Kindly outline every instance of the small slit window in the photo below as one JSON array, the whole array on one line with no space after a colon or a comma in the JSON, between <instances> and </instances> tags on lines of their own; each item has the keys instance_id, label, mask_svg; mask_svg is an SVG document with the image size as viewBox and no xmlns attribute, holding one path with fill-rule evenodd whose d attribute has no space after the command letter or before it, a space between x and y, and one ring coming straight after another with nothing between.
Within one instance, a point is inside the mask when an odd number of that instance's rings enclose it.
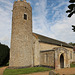
<instances>
[{"instance_id":1,"label":"small slit window","mask_svg":"<svg viewBox=\"0 0 75 75\"><path fill-rule=\"evenodd\" d=\"M27 14L24 14L24 19L27 20Z\"/></svg>"}]
</instances>

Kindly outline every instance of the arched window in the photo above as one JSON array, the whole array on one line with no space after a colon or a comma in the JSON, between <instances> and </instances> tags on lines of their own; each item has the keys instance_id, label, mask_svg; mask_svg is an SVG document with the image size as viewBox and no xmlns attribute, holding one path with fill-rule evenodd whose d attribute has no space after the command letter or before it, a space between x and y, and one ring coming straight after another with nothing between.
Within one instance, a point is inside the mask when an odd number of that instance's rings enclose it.
<instances>
[{"instance_id":1,"label":"arched window","mask_svg":"<svg viewBox=\"0 0 75 75\"><path fill-rule=\"evenodd\" d=\"M46 64L46 53L44 56L44 61Z\"/></svg>"},{"instance_id":2,"label":"arched window","mask_svg":"<svg viewBox=\"0 0 75 75\"><path fill-rule=\"evenodd\" d=\"M24 17L24 19L27 20L27 14L25 12Z\"/></svg>"},{"instance_id":3,"label":"arched window","mask_svg":"<svg viewBox=\"0 0 75 75\"><path fill-rule=\"evenodd\" d=\"M70 59L72 59L72 52L70 52Z\"/></svg>"},{"instance_id":4,"label":"arched window","mask_svg":"<svg viewBox=\"0 0 75 75\"><path fill-rule=\"evenodd\" d=\"M48 63L48 54L45 54L44 58L44 62L47 63Z\"/></svg>"}]
</instances>

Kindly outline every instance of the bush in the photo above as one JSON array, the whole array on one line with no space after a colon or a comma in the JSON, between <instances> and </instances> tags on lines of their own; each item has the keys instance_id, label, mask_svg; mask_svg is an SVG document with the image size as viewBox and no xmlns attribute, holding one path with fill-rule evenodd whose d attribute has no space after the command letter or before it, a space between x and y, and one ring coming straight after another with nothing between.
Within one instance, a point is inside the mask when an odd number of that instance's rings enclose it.
<instances>
[{"instance_id":1,"label":"bush","mask_svg":"<svg viewBox=\"0 0 75 75\"><path fill-rule=\"evenodd\" d=\"M9 52L10 50L8 46L1 44L0 45L0 66L3 66L7 64L9 60Z\"/></svg>"}]
</instances>

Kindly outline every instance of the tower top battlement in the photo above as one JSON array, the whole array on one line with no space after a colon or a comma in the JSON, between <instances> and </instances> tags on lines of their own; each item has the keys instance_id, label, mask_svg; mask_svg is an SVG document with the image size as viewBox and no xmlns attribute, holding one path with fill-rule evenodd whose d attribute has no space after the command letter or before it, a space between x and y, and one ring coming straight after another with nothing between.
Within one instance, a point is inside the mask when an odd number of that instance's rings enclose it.
<instances>
[{"instance_id":1,"label":"tower top battlement","mask_svg":"<svg viewBox=\"0 0 75 75\"><path fill-rule=\"evenodd\" d=\"M32 7L31 7L30 3L29 3L25 0L18 0L14 2L13 8L17 7L21 6L19 7L24 7L30 9L28 10L32 11Z\"/></svg>"},{"instance_id":2,"label":"tower top battlement","mask_svg":"<svg viewBox=\"0 0 75 75\"><path fill-rule=\"evenodd\" d=\"M26 0L16 0L18 1L22 1L26 2Z\"/></svg>"}]
</instances>

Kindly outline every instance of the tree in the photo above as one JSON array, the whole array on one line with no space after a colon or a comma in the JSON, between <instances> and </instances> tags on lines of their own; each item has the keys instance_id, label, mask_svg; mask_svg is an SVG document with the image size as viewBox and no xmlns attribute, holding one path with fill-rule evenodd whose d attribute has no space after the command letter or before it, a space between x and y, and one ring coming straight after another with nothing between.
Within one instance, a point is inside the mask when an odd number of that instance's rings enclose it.
<instances>
[{"instance_id":1,"label":"tree","mask_svg":"<svg viewBox=\"0 0 75 75\"><path fill-rule=\"evenodd\" d=\"M67 16L70 17L74 14L75 14L75 3L74 5L75 1L75 0L71 0L68 2L72 3L67 7L70 9L65 12L70 14ZM75 25L72 25L73 29L72 29L75 33Z\"/></svg>"},{"instance_id":2,"label":"tree","mask_svg":"<svg viewBox=\"0 0 75 75\"><path fill-rule=\"evenodd\" d=\"M75 33L75 26L73 25L72 24L73 29L72 29Z\"/></svg>"},{"instance_id":3,"label":"tree","mask_svg":"<svg viewBox=\"0 0 75 75\"><path fill-rule=\"evenodd\" d=\"M7 64L9 60L9 52L10 50L8 46L6 45L4 45L0 43L0 66L3 66Z\"/></svg>"},{"instance_id":4,"label":"tree","mask_svg":"<svg viewBox=\"0 0 75 75\"><path fill-rule=\"evenodd\" d=\"M75 43L70 42L69 45L74 46L75 46Z\"/></svg>"},{"instance_id":5,"label":"tree","mask_svg":"<svg viewBox=\"0 0 75 75\"><path fill-rule=\"evenodd\" d=\"M75 0L71 0L68 2L72 3L67 7L70 9L65 12L67 13L71 13L67 16L70 17L74 14L75 14L75 3L74 5L75 1Z\"/></svg>"}]
</instances>

